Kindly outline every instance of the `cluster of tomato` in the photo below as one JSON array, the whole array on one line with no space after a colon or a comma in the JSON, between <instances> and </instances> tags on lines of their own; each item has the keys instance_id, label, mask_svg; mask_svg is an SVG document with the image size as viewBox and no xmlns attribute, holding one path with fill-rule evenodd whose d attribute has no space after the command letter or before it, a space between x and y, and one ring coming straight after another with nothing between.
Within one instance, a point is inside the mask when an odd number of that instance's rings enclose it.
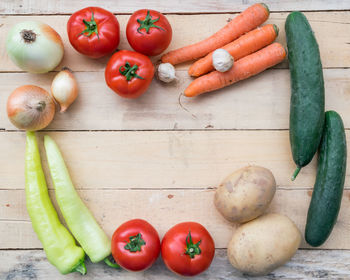
<instances>
[{"instance_id":1,"label":"cluster of tomato","mask_svg":"<svg viewBox=\"0 0 350 280\"><path fill-rule=\"evenodd\" d=\"M131 271L140 271L149 268L156 260L161 252L162 258L166 266L175 273L184 276L194 276L206 270L210 265L215 253L215 247L214 242L210 234L201 224L193 222L188 222L180 223L171 228L164 236L161 243L158 234L154 227L146 221L141 219L135 219L122 224L114 233L112 239L112 254L116 262L125 269Z\"/></svg>"},{"instance_id":2,"label":"cluster of tomato","mask_svg":"<svg viewBox=\"0 0 350 280\"><path fill-rule=\"evenodd\" d=\"M143 9L135 12L130 18L127 24L126 31L127 40L131 46L135 51L121 50L113 54L109 61L105 70L105 77L107 85L114 91L121 96L127 98L136 98L143 94L149 86L153 78L155 70L153 65L148 56L154 56L163 52L170 44L172 37L172 29L168 21L164 15L156 11ZM94 58L100 58L116 51L120 41L120 29L118 20L112 13L104 9L97 7L88 7L74 13L69 19L67 26L68 36L73 47L79 52L87 56Z\"/></svg>"}]
</instances>

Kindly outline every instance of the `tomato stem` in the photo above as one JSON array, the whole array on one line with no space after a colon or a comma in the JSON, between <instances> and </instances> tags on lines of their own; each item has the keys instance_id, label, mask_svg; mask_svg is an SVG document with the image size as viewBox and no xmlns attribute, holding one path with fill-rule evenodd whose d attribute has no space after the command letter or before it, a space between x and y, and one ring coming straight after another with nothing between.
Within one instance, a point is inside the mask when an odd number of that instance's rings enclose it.
<instances>
[{"instance_id":1,"label":"tomato stem","mask_svg":"<svg viewBox=\"0 0 350 280\"><path fill-rule=\"evenodd\" d=\"M140 25L140 26L137 30L137 32L141 33L140 30L145 29L147 34L148 32L149 34L149 29L153 27L156 28L160 29L164 31L166 31L163 28L154 24L156 22L161 18L159 17L157 18L152 20L152 17L150 16L150 12L148 9L145 19L143 21L139 19L137 19L137 21Z\"/></svg>"},{"instance_id":2,"label":"tomato stem","mask_svg":"<svg viewBox=\"0 0 350 280\"><path fill-rule=\"evenodd\" d=\"M200 255L201 254L201 250L199 246L201 244L201 240L194 244L192 240L191 232L189 230L189 233L186 238L186 249L185 254L189 255L192 260L196 255Z\"/></svg>"},{"instance_id":3,"label":"tomato stem","mask_svg":"<svg viewBox=\"0 0 350 280\"><path fill-rule=\"evenodd\" d=\"M138 234L134 236L130 236L129 239L130 241L126 244L124 248L127 250L131 251L129 252L134 252L141 251L141 247L147 243L142 239L141 234L142 233L138 233Z\"/></svg>"},{"instance_id":4,"label":"tomato stem","mask_svg":"<svg viewBox=\"0 0 350 280\"><path fill-rule=\"evenodd\" d=\"M95 13L91 12L92 13L90 22L84 19L83 20L84 25L85 23L86 29L82 31L79 35L83 35L87 37L91 36L94 32L97 36L99 40L98 27L97 29L97 24L94 18L94 14ZM89 34L84 34L87 33Z\"/></svg>"},{"instance_id":5,"label":"tomato stem","mask_svg":"<svg viewBox=\"0 0 350 280\"><path fill-rule=\"evenodd\" d=\"M138 70L138 65L134 64L136 65L131 66L131 64L127 61L125 64L125 65L120 66L119 71L121 74L125 76L127 81L129 81L133 78L136 77L134 78L144 79L144 78L136 74L137 68Z\"/></svg>"}]
</instances>

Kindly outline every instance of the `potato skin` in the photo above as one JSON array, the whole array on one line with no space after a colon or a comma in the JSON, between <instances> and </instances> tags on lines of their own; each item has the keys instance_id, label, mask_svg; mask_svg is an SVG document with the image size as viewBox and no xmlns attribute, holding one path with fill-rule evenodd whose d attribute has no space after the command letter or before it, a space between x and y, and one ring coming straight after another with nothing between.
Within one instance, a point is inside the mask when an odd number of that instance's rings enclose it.
<instances>
[{"instance_id":1,"label":"potato skin","mask_svg":"<svg viewBox=\"0 0 350 280\"><path fill-rule=\"evenodd\" d=\"M272 214L266 214L254 220L240 226L235 232L229 244L227 253L230 262L235 268L248 275L257 276L266 275L278 267L286 263L296 253L301 241L301 233L294 223L287 217L283 215L270 213Z\"/></svg>"},{"instance_id":2,"label":"potato skin","mask_svg":"<svg viewBox=\"0 0 350 280\"><path fill-rule=\"evenodd\" d=\"M241 223L249 221L263 214L269 205L273 198L276 190L276 181L271 171L263 167L257 166L249 166L238 170L228 176L219 186L216 191L214 199L214 203L219 212L229 221Z\"/></svg>"}]
</instances>

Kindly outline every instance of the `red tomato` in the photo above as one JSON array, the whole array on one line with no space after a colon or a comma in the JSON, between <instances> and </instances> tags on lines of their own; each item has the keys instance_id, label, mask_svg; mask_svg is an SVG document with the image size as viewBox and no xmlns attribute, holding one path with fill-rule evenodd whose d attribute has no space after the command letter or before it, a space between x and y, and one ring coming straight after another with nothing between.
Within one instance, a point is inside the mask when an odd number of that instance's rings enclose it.
<instances>
[{"instance_id":1,"label":"red tomato","mask_svg":"<svg viewBox=\"0 0 350 280\"><path fill-rule=\"evenodd\" d=\"M180 275L187 276L194 276L206 270L210 265L213 259L215 252L215 247L213 239L209 233L201 224L193 222L183 222L185 223L180 223L171 228L165 235L162 241L161 248L162 257L167 267L172 271Z\"/></svg>"},{"instance_id":2,"label":"red tomato","mask_svg":"<svg viewBox=\"0 0 350 280\"><path fill-rule=\"evenodd\" d=\"M113 257L118 264L126 270L135 271L139 271L147 269L155 262L159 255L160 251L160 240L157 232L153 226L146 221L141 219L134 219L126 222L117 228L113 235L111 248Z\"/></svg>"},{"instance_id":3,"label":"red tomato","mask_svg":"<svg viewBox=\"0 0 350 280\"><path fill-rule=\"evenodd\" d=\"M150 59L145 55L132 51L122 50L115 53L110 59L105 70L105 79L108 86L119 95L126 98L137 98L145 92L149 86L154 76L154 67Z\"/></svg>"},{"instance_id":4,"label":"red tomato","mask_svg":"<svg viewBox=\"0 0 350 280\"><path fill-rule=\"evenodd\" d=\"M171 41L172 37L172 30L171 26L165 16L159 12L152 10L141 9L135 12L130 18L127 24L126 33L128 41L132 48L136 51L144 54L150 56L154 56L159 54L163 52L169 45Z\"/></svg>"},{"instance_id":5,"label":"red tomato","mask_svg":"<svg viewBox=\"0 0 350 280\"><path fill-rule=\"evenodd\" d=\"M68 20L67 27L68 36L71 44L78 52L93 58L99 58L111 53L117 49L120 39L120 32L119 23L115 16L110 12L104 9L97 7L88 7L74 13Z\"/></svg>"}]
</instances>

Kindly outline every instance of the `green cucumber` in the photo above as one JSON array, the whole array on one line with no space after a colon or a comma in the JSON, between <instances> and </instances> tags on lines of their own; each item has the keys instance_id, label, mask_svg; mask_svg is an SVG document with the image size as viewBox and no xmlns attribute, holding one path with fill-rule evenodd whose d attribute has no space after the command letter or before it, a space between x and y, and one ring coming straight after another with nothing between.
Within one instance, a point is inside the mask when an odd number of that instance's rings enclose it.
<instances>
[{"instance_id":1,"label":"green cucumber","mask_svg":"<svg viewBox=\"0 0 350 280\"><path fill-rule=\"evenodd\" d=\"M297 166L291 180L294 180L301 168L305 166L311 161L317 150L321 139L324 122L325 108L324 85L322 67L318 45L308 21L302 13L298 12L293 12L287 16L285 27L288 50L288 55L291 79L291 86L292 90L290 108L290 141L293 159Z\"/></svg>"},{"instance_id":2,"label":"green cucumber","mask_svg":"<svg viewBox=\"0 0 350 280\"><path fill-rule=\"evenodd\" d=\"M331 111L327 111L325 115L325 124L319 152L316 182L315 183L311 201L308 212L307 221L305 231L305 238L308 244L315 247L323 244L329 236L336 222L341 204L345 178L346 168L346 159L347 155L346 146L346 138L342 120L338 113Z\"/></svg>"}]
</instances>

